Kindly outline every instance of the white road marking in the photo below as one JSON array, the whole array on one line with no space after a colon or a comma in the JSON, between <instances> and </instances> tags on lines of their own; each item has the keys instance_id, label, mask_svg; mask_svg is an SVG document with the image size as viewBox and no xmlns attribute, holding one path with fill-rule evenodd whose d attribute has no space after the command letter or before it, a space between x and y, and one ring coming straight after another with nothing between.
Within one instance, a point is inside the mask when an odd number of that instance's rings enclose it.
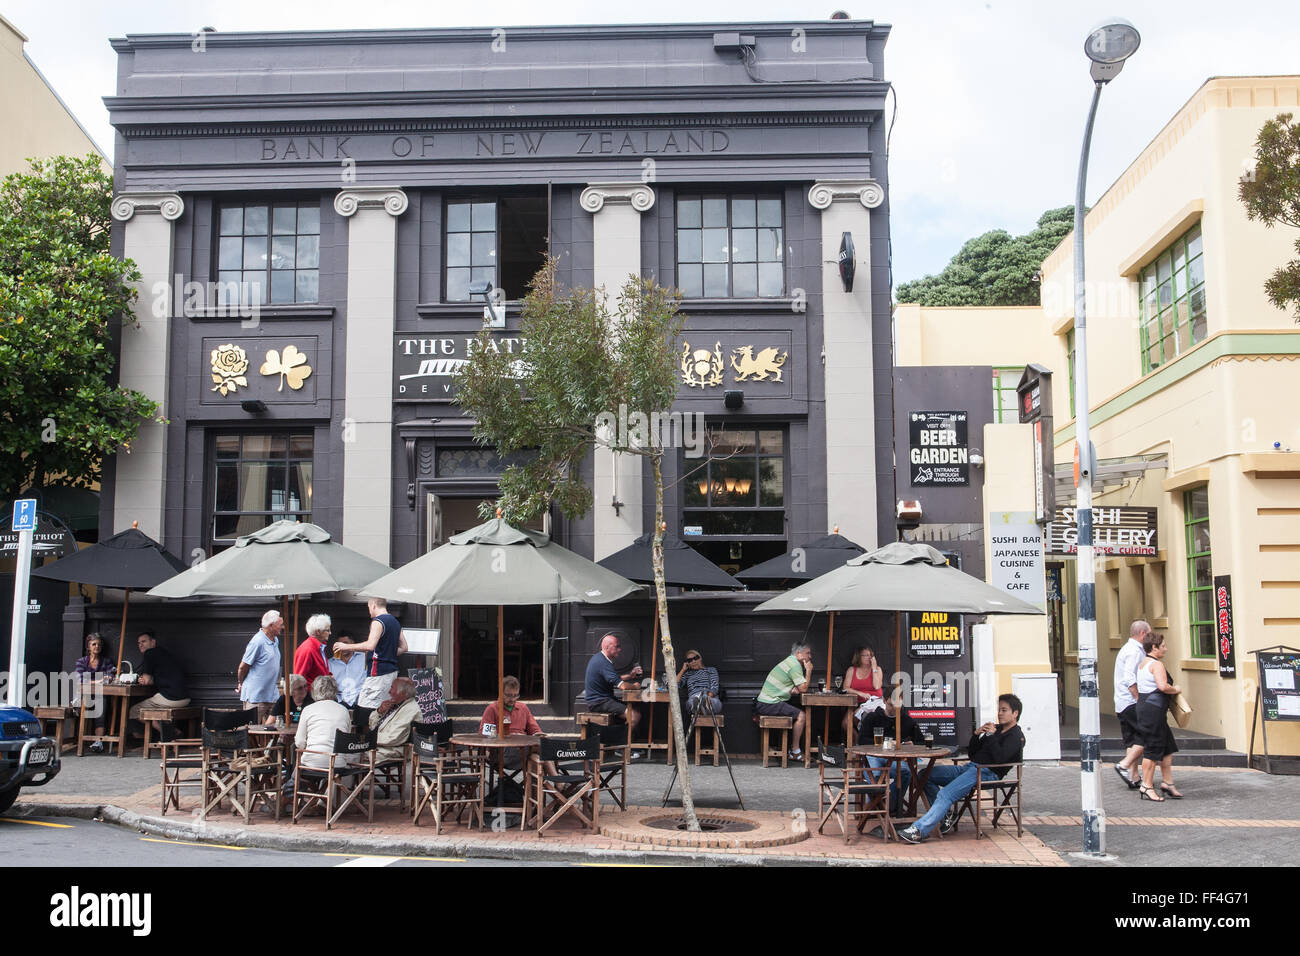
<instances>
[{"instance_id":1,"label":"white road marking","mask_svg":"<svg viewBox=\"0 0 1300 956\"><path fill-rule=\"evenodd\" d=\"M400 857L372 856L360 856L335 865L339 867L386 867L397 861Z\"/></svg>"}]
</instances>

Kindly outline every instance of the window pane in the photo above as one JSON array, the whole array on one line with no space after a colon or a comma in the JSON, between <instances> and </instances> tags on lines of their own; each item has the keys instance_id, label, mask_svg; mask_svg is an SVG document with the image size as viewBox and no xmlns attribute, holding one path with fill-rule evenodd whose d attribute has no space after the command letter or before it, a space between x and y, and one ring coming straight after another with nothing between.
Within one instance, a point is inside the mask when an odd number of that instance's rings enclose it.
<instances>
[{"instance_id":1,"label":"window pane","mask_svg":"<svg viewBox=\"0 0 1300 956\"><path fill-rule=\"evenodd\" d=\"M233 511L238 509L238 466L234 464L223 464L216 467L215 507L216 511Z\"/></svg>"},{"instance_id":2,"label":"window pane","mask_svg":"<svg viewBox=\"0 0 1300 956\"><path fill-rule=\"evenodd\" d=\"M1208 518L1208 487L1201 487L1192 490L1187 494L1187 519Z\"/></svg>"},{"instance_id":3,"label":"window pane","mask_svg":"<svg viewBox=\"0 0 1300 956\"><path fill-rule=\"evenodd\" d=\"M783 292L783 273L781 263L764 262L759 264L759 296L780 296Z\"/></svg>"},{"instance_id":4,"label":"window pane","mask_svg":"<svg viewBox=\"0 0 1300 956\"><path fill-rule=\"evenodd\" d=\"M712 428L709 433L711 452L712 456L722 456L738 454L753 454L755 449L755 432L751 430Z\"/></svg>"},{"instance_id":5,"label":"window pane","mask_svg":"<svg viewBox=\"0 0 1300 956\"><path fill-rule=\"evenodd\" d=\"M244 213L244 235L265 235L268 230L268 210L266 206L247 206Z\"/></svg>"},{"instance_id":6,"label":"window pane","mask_svg":"<svg viewBox=\"0 0 1300 956\"><path fill-rule=\"evenodd\" d=\"M297 302L319 302L319 274L318 270L301 270L296 273L295 290L295 298Z\"/></svg>"},{"instance_id":7,"label":"window pane","mask_svg":"<svg viewBox=\"0 0 1300 956\"><path fill-rule=\"evenodd\" d=\"M719 198L702 199L703 226L708 227L725 227L727 223L727 200Z\"/></svg>"},{"instance_id":8,"label":"window pane","mask_svg":"<svg viewBox=\"0 0 1300 956\"><path fill-rule=\"evenodd\" d=\"M239 457L240 439L238 435L225 435L223 436L217 436L214 441L215 453L218 458L230 458Z\"/></svg>"},{"instance_id":9,"label":"window pane","mask_svg":"<svg viewBox=\"0 0 1300 956\"><path fill-rule=\"evenodd\" d=\"M783 257L783 248L782 233L781 229L763 228L758 231L758 257L760 261L781 261Z\"/></svg>"},{"instance_id":10,"label":"window pane","mask_svg":"<svg viewBox=\"0 0 1300 956\"><path fill-rule=\"evenodd\" d=\"M1149 269L1142 272L1141 293L1144 297L1148 297L1152 295L1156 288L1156 278L1153 270Z\"/></svg>"},{"instance_id":11,"label":"window pane","mask_svg":"<svg viewBox=\"0 0 1300 956\"><path fill-rule=\"evenodd\" d=\"M678 247L679 261L686 263L697 263L702 261L702 234L700 230L692 229L678 231Z\"/></svg>"},{"instance_id":12,"label":"window pane","mask_svg":"<svg viewBox=\"0 0 1300 956\"><path fill-rule=\"evenodd\" d=\"M759 504L763 506L783 506L783 471L784 461L779 458L764 458L760 459L759 469L761 492Z\"/></svg>"},{"instance_id":13,"label":"window pane","mask_svg":"<svg viewBox=\"0 0 1300 956\"><path fill-rule=\"evenodd\" d=\"M783 453L783 432L779 430L759 430L758 435L758 452L765 454L775 454L779 455Z\"/></svg>"},{"instance_id":14,"label":"window pane","mask_svg":"<svg viewBox=\"0 0 1300 956\"><path fill-rule=\"evenodd\" d=\"M1210 621L1214 619L1213 598L1213 591L1209 590L1195 592L1193 598L1195 610L1195 619L1198 621Z\"/></svg>"},{"instance_id":15,"label":"window pane","mask_svg":"<svg viewBox=\"0 0 1300 956\"><path fill-rule=\"evenodd\" d=\"M1202 250L1202 235L1199 223L1189 232L1187 237L1188 255L1189 260L1201 254Z\"/></svg>"},{"instance_id":16,"label":"window pane","mask_svg":"<svg viewBox=\"0 0 1300 956\"><path fill-rule=\"evenodd\" d=\"M313 205L299 207L297 214L297 231L298 235L319 234L320 230L320 213L319 206Z\"/></svg>"},{"instance_id":17,"label":"window pane","mask_svg":"<svg viewBox=\"0 0 1300 956\"><path fill-rule=\"evenodd\" d=\"M1196 655L1206 657L1215 656L1214 637L1214 630L1211 624L1198 624L1193 627L1192 641L1193 651Z\"/></svg>"},{"instance_id":18,"label":"window pane","mask_svg":"<svg viewBox=\"0 0 1300 956\"><path fill-rule=\"evenodd\" d=\"M1187 283L1188 287L1193 290L1204 283L1204 261L1203 257L1197 257L1189 263Z\"/></svg>"},{"instance_id":19,"label":"window pane","mask_svg":"<svg viewBox=\"0 0 1300 956\"><path fill-rule=\"evenodd\" d=\"M293 464L288 471L288 479L289 483L288 492L287 510L293 512L299 511L310 508L311 462Z\"/></svg>"},{"instance_id":20,"label":"window pane","mask_svg":"<svg viewBox=\"0 0 1300 956\"><path fill-rule=\"evenodd\" d=\"M1191 553L1197 553L1208 552L1211 548L1209 522L1202 522L1191 526L1191 542L1189 549Z\"/></svg>"},{"instance_id":21,"label":"window pane","mask_svg":"<svg viewBox=\"0 0 1300 956\"><path fill-rule=\"evenodd\" d=\"M758 502L758 489L755 485L755 460L747 455L733 458L713 460L710 464L712 478L714 483L712 503L714 507L754 507Z\"/></svg>"},{"instance_id":22,"label":"window pane","mask_svg":"<svg viewBox=\"0 0 1300 956\"><path fill-rule=\"evenodd\" d=\"M1204 311L1198 315L1193 316L1191 324L1192 332L1191 340L1193 344L1204 340L1207 333L1207 320Z\"/></svg>"},{"instance_id":23,"label":"window pane","mask_svg":"<svg viewBox=\"0 0 1300 956\"><path fill-rule=\"evenodd\" d=\"M267 241L265 237L245 237L243 244L243 267L247 269L265 268L267 260Z\"/></svg>"},{"instance_id":24,"label":"window pane","mask_svg":"<svg viewBox=\"0 0 1300 956\"><path fill-rule=\"evenodd\" d=\"M1177 329L1177 346L1178 354L1183 354L1191 347L1194 342L1192 335L1192 329L1188 322L1186 312L1186 308L1185 304L1179 303L1179 323Z\"/></svg>"},{"instance_id":25,"label":"window pane","mask_svg":"<svg viewBox=\"0 0 1300 956\"><path fill-rule=\"evenodd\" d=\"M480 233L476 232L472 235L470 264L474 266L489 266L494 264L496 252L496 239L495 232Z\"/></svg>"},{"instance_id":26,"label":"window pane","mask_svg":"<svg viewBox=\"0 0 1300 956\"><path fill-rule=\"evenodd\" d=\"M283 269L293 269L295 265L296 253L296 239L291 236L277 236L272 239L271 266L272 270Z\"/></svg>"},{"instance_id":27,"label":"window pane","mask_svg":"<svg viewBox=\"0 0 1300 956\"><path fill-rule=\"evenodd\" d=\"M1186 272L1181 270L1174 273L1173 280L1173 295L1175 299L1179 299L1185 295L1187 291Z\"/></svg>"},{"instance_id":28,"label":"window pane","mask_svg":"<svg viewBox=\"0 0 1300 956\"><path fill-rule=\"evenodd\" d=\"M757 258L757 232L752 229L732 229L732 262L754 262Z\"/></svg>"},{"instance_id":29,"label":"window pane","mask_svg":"<svg viewBox=\"0 0 1300 956\"><path fill-rule=\"evenodd\" d=\"M471 228L476 232L483 231L495 233L496 229L496 222L495 203L476 203L472 204Z\"/></svg>"},{"instance_id":30,"label":"window pane","mask_svg":"<svg viewBox=\"0 0 1300 956\"><path fill-rule=\"evenodd\" d=\"M1175 273L1181 270L1185 267L1187 259L1185 244L1181 239L1173 246L1173 268Z\"/></svg>"},{"instance_id":31,"label":"window pane","mask_svg":"<svg viewBox=\"0 0 1300 956\"><path fill-rule=\"evenodd\" d=\"M1189 297L1189 313L1194 316L1199 314L1203 314L1205 310L1205 291L1203 287L1193 289Z\"/></svg>"},{"instance_id":32,"label":"window pane","mask_svg":"<svg viewBox=\"0 0 1300 956\"><path fill-rule=\"evenodd\" d=\"M466 268L448 268L447 273L447 286L444 297L446 301L468 301L468 285L470 281L470 270Z\"/></svg>"},{"instance_id":33,"label":"window pane","mask_svg":"<svg viewBox=\"0 0 1300 956\"><path fill-rule=\"evenodd\" d=\"M1157 261L1157 272L1158 278L1161 283L1165 282L1170 278L1172 270L1171 263L1171 257L1169 253L1165 253L1160 256Z\"/></svg>"},{"instance_id":34,"label":"window pane","mask_svg":"<svg viewBox=\"0 0 1300 956\"><path fill-rule=\"evenodd\" d=\"M758 293L758 283L757 266L753 264L738 264L733 267L733 288L732 295L736 297L756 297Z\"/></svg>"},{"instance_id":35,"label":"window pane","mask_svg":"<svg viewBox=\"0 0 1300 956\"><path fill-rule=\"evenodd\" d=\"M728 231L724 229L704 229L702 234L703 262L728 262Z\"/></svg>"},{"instance_id":36,"label":"window pane","mask_svg":"<svg viewBox=\"0 0 1300 956\"><path fill-rule=\"evenodd\" d=\"M241 301L249 303L259 303L265 301L263 291L267 275L263 272L244 272L242 276Z\"/></svg>"},{"instance_id":37,"label":"window pane","mask_svg":"<svg viewBox=\"0 0 1300 956\"><path fill-rule=\"evenodd\" d=\"M1209 556L1194 558L1194 564L1193 587L1212 587L1212 576L1211 559Z\"/></svg>"},{"instance_id":38,"label":"window pane","mask_svg":"<svg viewBox=\"0 0 1300 956\"><path fill-rule=\"evenodd\" d=\"M245 458L266 458L271 452L271 446L272 436L267 434L250 434L243 437L243 444L242 453Z\"/></svg>"},{"instance_id":39,"label":"window pane","mask_svg":"<svg viewBox=\"0 0 1300 956\"><path fill-rule=\"evenodd\" d=\"M309 433L301 434L291 434L289 453L292 458L310 458L313 453L313 436Z\"/></svg>"},{"instance_id":40,"label":"window pane","mask_svg":"<svg viewBox=\"0 0 1300 956\"><path fill-rule=\"evenodd\" d=\"M758 225L763 226L771 226L778 227L782 226L782 204L780 199L759 199L758 204Z\"/></svg>"},{"instance_id":41,"label":"window pane","mask_svg":"<svg viewBox=\"0 0 1300 956\"><path fill-rule=\"evenodd\" d=\"M314 269L319 267L319 235L314 235L298 236L296 243L296 253L297 257L296 266L301 269L303 268Z\"/></svg>"},{"instance_id":42,"label":"window pane","mask_svg":"<svg viewBox=\"0 0 1300 956\"><path fill-rule=\"evenodd\" d=\"M1158 299L1159 307L1163 309L1169 306L1172 301L1172 282L1164 281L1160 286L1158 292Z\"/></svg>"},{"instance_id":43,"label":"window pane","mask_svg":"<svg viewBox=\"0 0 1300 956\"><path fill-rule=\"evenodd\" d=\"M237 272L219 272L217 287L214 291L215 304L220 306L225 305L237 305L241 300L242 273Z\"/></svg>"},{"instance_id":44,"label":"window pane","mask_svg":"<svg viewBox=\"0 0 1300 956\"><path fill-rule=\"evenodd\" d=\"M470 205L463 203L453 203L447 205L447 223L446 227L448 232L468 232L470 228Z\"/></svg>"},{"instance_id":45,"label":"window pane","mask_svg":"<svg viewBox=\"0 0 1300 956\"><path fill-rule=\"evenodd\" d=\"M732 204L732 226L737 227L751 227L756 225L756 203L755 198L748 196L733 197Z\"/></svg>"},{"instance_id":46,"label":"window pane","mask_svg":"<svg viewBox=\"0 0 1300 956\"><path fill-rule=\"evenodd\" d=\"M470 233L449 233L447 237L447 266L468 266L470 262Z\"/></svg>"},{"instance_id":47,"label":"window pane","mask_svg":"<svg viewBox=\"0 0 1300 956\"><path fill-rule=\"evenodd\" d=\"M701 226L701 205L699 199L680 199L677 205L677 224L679 228L697 228Z\"/></svg>"},{"instance_id":48,"label":"window pane","mask_svg":"<svg viewBox=\"0 0 1300 956\"><path fill-rule=\"evenodd\" d=\"M238 533L239 515L216 515L213 521L213 539L227 539L235 537Z\"/></svg>"},{"instance_id":49,"label":"window pane","mask_svg":"<svg viewBox=\"0 0 1300 956\"><path fill-rule=\"evenodd\" d=\"M487 282L491 288L495 286L495 268L491 265L479 267L475 266L471 271L471 284L476 283Z\"/></svg>"},{"instance_id":50,"label":"window pane","mask_svg":"<svg viewBox=\"0 0 1300 956\"><path fill-rule=\"evenodd\" d=\"M1160 316L1160 334L1161 338L1166 338L1172 335L1174 325L1175 311L1172 307L1162 312Z\"/></svg>"},{"instance_id":51,"label":"window pane","mask_svg":"<svg viewBox=\"0 0 1300 956\"><path fill-rule=\"evenodd\" d=\"M691 472L683 483L683 502L688 506L694 505L703 506L707 504L707 494L709 478L708 467L705 466ZM700 463L688 459L688 469Z\"/></svg>"},{"instance_id":52,"label":"window pane","mask_svg":"<svg viewBox=\"0 0 1300 956\"><path fill-rule=\"evenodd\" d=\"M704 297L724 297L728 296L727 265L704 265Z\"/></svg>"},{"instance_id":53,"label":"window pane","mask_svg":"<svg viewBox=\"0 0 1300 956\"><path fill-rule=\"evenodd\" d=\"M219 247L218 266L219 270L238 270L242 268L242 250L243 246L242 239L238 237L222 237L219 241Z\"/></svg>"},{"instance_id":54,"label":"window pane","mask_svg":"<svg viewBox=\"0 0 1300 956\"><path fill-rule=\"evenodd\" d=\"M225 236L242 234L243 228L243 207L237 207L220 209L220 235Z\"/></svg>"},{"instance_id":55,"label":"window pane","mask_svg":"<svg viewBox=\"0 0 1300 956\"><path fill-rule=\"evenodd\" d=\"M1148 348L1146 355L1148 367L1152 369L1159 367L1162 363L1161 351L1159 342L1158 341L1151 344Z\"/></svg>"},{"instance_id":56,"label":"window pane","mask_svg":"<svg viewBox=\"0 0 1300 956\"><path fill-rule=\"evenodd\" d=\"M293 206L276 206L273 210L273 225L272 232L277 235L294 235L297 230L297 209Z\"/></svg>"},{"instance_id":57,"label":"window pane","mask_svg":"<svg viewBox=\"0 0 1300 956\"><path fill-rule=\"evenodd\" d=\"M295 273L291 271L276 271L271 273L271 293L270 302L275 303L292 303L294 299L294 279Z\"/></svg>"},{"instance_id":58,"label":"window pane","mask_svg":"<svg viewBox=\"0 0 1300 956\"><path fill-rule=\"evenodd\" d=\"M698 298L703 296L702 273L702 267L695 265L688 265L679 267L678 281L683 297L690 298Z\"/></svg>"}]
</instances>

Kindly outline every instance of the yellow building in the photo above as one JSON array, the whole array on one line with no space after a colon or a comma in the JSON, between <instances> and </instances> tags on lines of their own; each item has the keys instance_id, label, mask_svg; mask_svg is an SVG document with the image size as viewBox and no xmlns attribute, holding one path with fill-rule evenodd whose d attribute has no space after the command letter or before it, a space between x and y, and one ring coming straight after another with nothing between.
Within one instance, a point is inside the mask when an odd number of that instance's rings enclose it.
<instances>
[{"instance_id":1,"label":"yellow building","mask_svg":"<svg viewBox=\"0 0 1300 956\"><path fill-rule=\"evenodd\" d=\"M1159 553L1153 557L1101 557L1096 574L1101 707L1108 712L1114 658L1134 618L1145 618L1168 639L1168 664L1196 709L1189 729L1224 737L1230 750L1248 749L1258 676L1252 650L1282 644L1300 647L1300 330L1292 316L1271 306L1262 289L1267 276L1294 255L1295 231L1248 221L1237 196L1238 180L1252 166L1255 137L1264 122L1283 112L1300 113L1300 76L1213 78L1201 86L1098 200L1086 218L1089 398L1093 442L1101 462L1093 506L1143 506L1157 508ZM1061 480L1074 459L1072 235L1042 263L1042 308L926 308L900 304L894 318L898 365L985 364L1011 369L990 385L1004 396L1028 361L1053 369L1054 435L1059 504L1073 505L1071 482ZM1063 676L1065 704L1078 705L1073 559L1061 560L1061 595L1051 618L1051 657ZM1213 577L1230 575L1236 648L1236 676L1220 676ZM1273 723L1268 732L1273 753L1300 753L1300 724Z\"/></svg>"},{"instance_id":2,"label":"yellow building","mask_svg":"<svg viewBox=\"0 0 1300 956\"><path fill-rule=\"evenodd\" d=\"M26 36L0 15L0 128L6 132L0 139L0 177L29 169L28 159L62 155L83 156L93 153L101 157L106 171L111 171L111 165L104 153L84 129L25 52Z\"/></svg>"}]
</instances>

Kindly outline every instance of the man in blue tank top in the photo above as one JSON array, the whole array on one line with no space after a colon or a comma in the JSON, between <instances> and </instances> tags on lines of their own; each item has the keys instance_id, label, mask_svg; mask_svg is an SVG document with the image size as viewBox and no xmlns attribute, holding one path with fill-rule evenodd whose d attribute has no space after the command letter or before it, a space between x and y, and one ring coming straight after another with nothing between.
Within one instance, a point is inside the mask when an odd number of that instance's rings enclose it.
<instances>
[{"instance_id":1,"label":"man in blue tank top","mask_svg":"<svg viewBox=\"0 0 1300 956\"><path fill-rule=\"evenodd\" d=\"M386 598L369 598L367 604L371 620L368 638L363 642L342 645L354 652L368 652L370 663L357 700L357 707L366 711L374 710L388 697L391 684L398 674L397 657L407 651L407 643L403 635L400 623L388 612Z\"/></svg>"}]
</instances>

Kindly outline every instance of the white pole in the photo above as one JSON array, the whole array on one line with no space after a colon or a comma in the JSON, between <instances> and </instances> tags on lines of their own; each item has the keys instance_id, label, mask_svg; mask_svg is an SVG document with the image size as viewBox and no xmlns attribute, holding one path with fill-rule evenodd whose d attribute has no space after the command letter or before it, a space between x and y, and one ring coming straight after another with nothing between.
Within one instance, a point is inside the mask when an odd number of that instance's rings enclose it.
<instances>
[{"instance_id":1,"label":"white pole","mask_svg":"<svg viewBox=\"0 0 1300 956\"><path fill-rule=\"evenodd\" d=\"M15 574L7 703L13 707L24 707L26 677L25 672L25 647L29 582L32 555L33 533L30 529L19 532L17 560Z\"/></svg>"}]
</instances>

